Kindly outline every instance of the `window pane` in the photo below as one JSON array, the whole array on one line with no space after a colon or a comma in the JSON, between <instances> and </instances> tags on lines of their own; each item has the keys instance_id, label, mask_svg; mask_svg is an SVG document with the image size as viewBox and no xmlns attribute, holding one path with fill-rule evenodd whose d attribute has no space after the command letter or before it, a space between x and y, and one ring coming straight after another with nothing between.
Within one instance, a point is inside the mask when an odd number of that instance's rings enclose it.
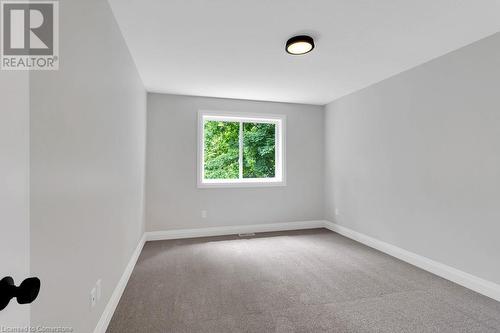
<instances>
[{"instance_id":1,"label":"window pane","mask_svg":"<svg viewBox=\"0 0 500 333\"><path fill-rule=\"evenodd\" d=\"M275 124L263 123L243 123L243 178L275 178Z\"/></svg>"},{"instance_id":2,"label":"window pane","mask_svg":"<svg viewBox=\"0 0 500 333\"><path fill-rule=\"evenodd\" d=\"M204 138L205 142L204 153L204 163L205 179L239 179L239 123L235 122L209 121L205 121L204 126Z\"/></svg>"}]
</instances>

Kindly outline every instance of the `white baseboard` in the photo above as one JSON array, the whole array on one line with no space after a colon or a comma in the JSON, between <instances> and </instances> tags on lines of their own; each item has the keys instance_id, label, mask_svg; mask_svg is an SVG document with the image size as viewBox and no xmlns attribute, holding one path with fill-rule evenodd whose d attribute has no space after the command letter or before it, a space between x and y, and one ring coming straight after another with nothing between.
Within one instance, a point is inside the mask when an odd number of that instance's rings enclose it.
<instances>
[{"instance_id":1,"label":"white baseboard","mask_svg":"<svg viewBox=\"0 0 500 333\"><path fill-rule=\"evenodd\" d=\"M318 228L323 228L325 224L325 220L312 220L310 221L302 221L281 223L261 224L250 225L214 227L190 229L177 229L161 231L146 232L146 241L164 240L216 236L229 235L243 233L270 232L275 231L296 230Z\"/></svg>"},{"instance_id":2,"label":"white baseboard","mask_svg":"<svg viewBox=\"0 0 500 333\"><path fill-rule=\"evenodd\" d=\"M105 333L122 295L130 277L141 252L146 240L145 233L141 238L132 256L123 273L108 302L94 331L94 333Z\"/></svg>"},{"instance_id":3,"label":"white baseboard","mask_svg":"<svg viewBox=\"0 0 500 333\"><path fill-rule=\"evenodd\" d=\"M363 234L343 226L325 220L325 227L335 232L383 252L427 271L491 298L500 301L500 285L483 279L449 266L403 249Z\"/></svg>"}]
</instances>

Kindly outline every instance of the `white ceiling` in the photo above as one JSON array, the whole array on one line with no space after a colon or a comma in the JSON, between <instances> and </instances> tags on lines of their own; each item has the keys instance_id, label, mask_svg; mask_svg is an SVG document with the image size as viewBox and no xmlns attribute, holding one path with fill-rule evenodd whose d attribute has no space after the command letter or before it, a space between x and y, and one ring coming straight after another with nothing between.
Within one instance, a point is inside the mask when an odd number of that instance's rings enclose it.
<instances>
[{"instance_id":1,"label":"white ceiling","mask_svg":"<svg viewBox=\"0 0 500 333\"><path fill-rule=\"evenodd\" d=\"M315 104L324 104L417 65L500 31L500 0L220 0L145 0L139 1L109 0L147 90L153 92ZM316 50L304 56L290 56L284 50L284 44L289 37L304 33L310 34L316 39Z\"/></svg>"}]
</instances>

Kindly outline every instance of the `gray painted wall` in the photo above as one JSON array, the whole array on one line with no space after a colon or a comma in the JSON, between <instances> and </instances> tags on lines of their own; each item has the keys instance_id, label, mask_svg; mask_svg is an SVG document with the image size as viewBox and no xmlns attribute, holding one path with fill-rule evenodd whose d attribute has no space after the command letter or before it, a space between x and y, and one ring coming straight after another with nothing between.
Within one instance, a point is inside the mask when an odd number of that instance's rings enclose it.
<instances>
[{"instance_id":1,"label":"gray painted wall","mask_svg":"<svg viewBox=\"0 0 500 333\"><path fill-rule=\"evenodd\" d=\"M498 264L500 223L500 33L492 36L329 104L326 109L325 134L326 217L352 229L491 281L500 283L500 268ZM335 209L339 209L339 215L335 217Z\"/></svg>"},{"instance_id":2,"label":"gray painted wall","mask_svg":"<svg viewBox=\"0 0 500 333\"><path fill-rule=\"evenodd\" d=\"M72 326L75 332L92 332L143 233L143 203L146 109L146 93L107 1L103 0L65 1L60 5L60 71L31 73L31 271L42 279L41 293L32 308L32 325L59 326ZM103 294L96 308L90 309L90 291L98 278L102 278Z\"/></svg>"},{"instance_id":3,"label":"gray painted wall","mask_svg":"<svg viewBox=\"0 0 500 333\"><path fill-rule=\"evenodd\" d=\"M232 225L237 225L322 219L323 215L323 129L324 111L322 107L305 105L210 98L155 94L148 94L148 113L146 197L146 223L148 231ZM286 158L287 168L287 187L198 189L196 185L197 137L197 113L199 109L260 113L270 113L285 114L287 118ZM209 211L206 219L201 218L202 209Z\"/></svg>"},{"instance_id":4,"label":"gray painted wall","mask_svg":"<svg viewBox=\"0 0 500 333\"><path fill-rule=\"evenodd\" d=\"M6 276L12 276L17 284L24 280L29 274L29 73L17 71L0 71L0 100L1 104L0 111L0 279ZM29 305L19 305L14 299L8 307L0 312L0 324L9 327L25 326L29 324Z\"/></svg>"}]
</instances>

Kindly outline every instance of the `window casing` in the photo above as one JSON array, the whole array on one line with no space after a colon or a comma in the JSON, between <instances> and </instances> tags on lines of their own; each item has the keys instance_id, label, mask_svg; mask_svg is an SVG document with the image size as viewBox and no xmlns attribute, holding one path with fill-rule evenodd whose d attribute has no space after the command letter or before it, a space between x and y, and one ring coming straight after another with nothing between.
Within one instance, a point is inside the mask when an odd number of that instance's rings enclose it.
<instances>
[{"instance_id":1,"label":"window casing","mask_svg":"<svg viewBox=\"0 0 500 333\"><path fill-rule=\"evenodd\" d=\"M285 115L267 114L256 114L219 111L207 111L201 110L198 114L198 151L197 184L199 188L238 187L286 186L285 173L285 127L286 119ZM225 163L222 168L217 168L217 158L212 158L212 150L220 148L224 153ZM226 131L222 135L227 138L222 147L217 146L217 140L209 136L213 127L221 135L221 131ZM263 153L268 159L257 160L251 155L259 155ZM274 155L270 157L269 152L273 138L274 140ZM260 147L258 142L266 141L266 146ZM274 158L274 165L269 162ZM262 133L267 133L263 139ZM252 137L260 135L257 139ZM259 167L255 167L258 163Z\"/></svg>"}]
</instances>

